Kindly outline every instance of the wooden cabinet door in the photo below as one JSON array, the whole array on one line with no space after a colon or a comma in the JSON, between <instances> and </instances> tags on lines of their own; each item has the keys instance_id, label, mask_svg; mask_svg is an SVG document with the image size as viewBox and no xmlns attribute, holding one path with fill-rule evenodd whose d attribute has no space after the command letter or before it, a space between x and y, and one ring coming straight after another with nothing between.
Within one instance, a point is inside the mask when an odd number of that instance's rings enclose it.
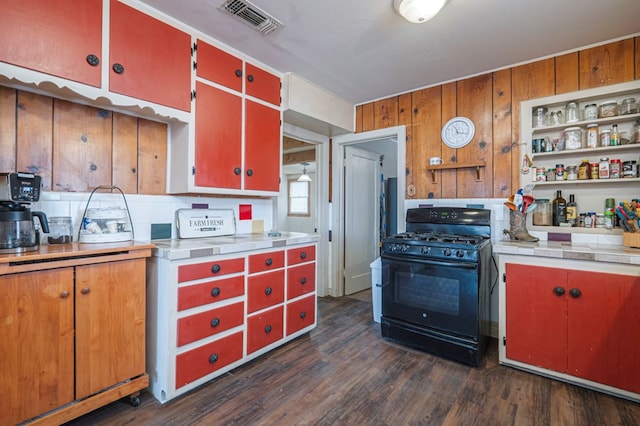
<instances>
[{"instance_id":1,"label":"wooden cabinet door","mask_svg":"<svg viewBox=\"0 0 640 426\"><path fill-rule=\"evenodd\" d=\"M281 150L281 130L280 111L245 99L245 189L274 192L278 192L280 185L280 166L282 161Z\"/></svg>"},{"instance_id":2,"label":"wooden cabinet door","mask_svg":"<svg viewBox=\"0 0 640 426\"><path fill-rule=\"evenodd\" d=\"M119 93L185 111L190 111L191 97L191 36L163 22L141 12L116 0L110 0L110 34L109 87L112 92Z\"/></svg>"},{"instance_id":3,"label":"wooden cabinet door","mask_svg":"<svg viewBox=\"0 0 640 426\"><path fill-rule=\"evenodd\" d=\"M66 0L22 0L2 3L2 13L0 13L0 61L6 62L19 66L97 87L101 87L102 35L102 0L85 0L74 2Z\"/></svg>"},{"instance_id":4,"label":"wooden cabinet door","mask_svg":"<svg viewBox=\"0 0 640 426\"><path fill-rule=\"evenodd\" d=\"M506 264L506 353L508 358L559 372L567 372L567 272L560 269L513 264Z\"/></svg>"},{"instance_id":5,"label":"wooden cabinet door","mask_svg":"<svg viewBox=\"0 0 640 426\"><path fill-rule=\"evenodd\" d=\"M2 394L0 401L0 413L3 413L2 422L15 424L74 401L74 362L74 331L73 268L60 269L3 276L0 285L0 390Z\"/></svg>"},{"instance_id":6,"label":"wooden cabinet door","mask_svg":"<svg viewBox=\"0 0 640 426\"><path fill-rule=\"evenodd\" d=\"M241 59L211 45L201 40L197 40L197 56L196 75L215 83L222 85L238 92L242 92L243 77L243 65Z\"/></svg>"},{"instance_id":7,"label":"wooden cabinet door","mask_svg":"<svg viewBox=\"0 0 640 426\"><path fill-rule=\"evenodd\" d=\"M262 348L283 338L284 330L284 309L282 305L273 309L261 313L248 318L247 323L247 354L250 354Z\"/></svg>"},{"instance_id":8,"label":"wooden cabinet door","mask_svg":"<svg viewBox=\"0 0 640 426\"><path fill-rule=\"evenodd\" d=\"M246 87L245 94L263 100L279 107L281 103L281 82L279 77L261 69L249 63L246 63Z\"/></svg>"},{"instance_id":9,"label":"wooden cabinet door","mask_svg":"<svg viewBox=\"0 0 640 426\"><path fill-rule=\"evenodd\" d=\"M573 270L568 272L568 356L569 374L637 393L640 392L640 282L637 276L621 275ZM578 293L571 294L571 290L578 290Z\"/></svg>"},{"instance_id":10,"label":"wooden cabinet door","mask_svg":"<svg viewBox=\"0 0 640 426\"><path fill-rule=\"evenodd\" d=\"M199 82L196 85L195 142L195 170L194 183L198 186L217 188L240 189L242 181L242 101L241 97Z\"/></svg>"},{"instance_id":11,"label":"wooden cabinet door","mask_svg":"<svg viewBox=\"0 0 640 426\"><path fill-rule=\"evenodd\" d=\"M145 373L145 274L145 259L128 260L82 266L76 267L76 400L85 397L112 385Z\"/></svg>"}]
</instances>

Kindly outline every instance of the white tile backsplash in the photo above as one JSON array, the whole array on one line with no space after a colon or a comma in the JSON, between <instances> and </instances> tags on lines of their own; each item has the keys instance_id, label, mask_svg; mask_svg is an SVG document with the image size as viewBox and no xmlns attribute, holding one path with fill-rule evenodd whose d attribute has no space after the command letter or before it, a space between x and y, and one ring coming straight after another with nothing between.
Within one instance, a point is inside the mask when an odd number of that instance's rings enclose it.
<instances>
[{"instance_id":1,"label":"white tile backsplash","mask_svg":"<svg viewBox=\"0 0 640 426\"><path fill-rule=\"evenodd\" d=\"M258 219L264 221L264 227L265 231L272 229L273 220L272 215L272 203L271 199L254 198L250 199L236 198L220 198L196 196L178 196L166 195L160 196L129 194L125 194L126 201L130 212L134 228L135 240L142 241L148 241L151 237L151 223L172 223L172 237L177 237L177 232L175 224L175 211L182 208L191 208L193 204L207 204L210 209L233 209L236 220L236 233L252 233L252 220L239 220L239 204L252 204L252 219ZM40 201L31 205L31 210L42 211L49 217L56 216L71 216L74 229L74 242L78 234L78 228L91 193L42 192ZM96 191L92 196L90 208L115 206L124 207L122 196L118 193L113 194Z\"/></svg>"}]
</instances>

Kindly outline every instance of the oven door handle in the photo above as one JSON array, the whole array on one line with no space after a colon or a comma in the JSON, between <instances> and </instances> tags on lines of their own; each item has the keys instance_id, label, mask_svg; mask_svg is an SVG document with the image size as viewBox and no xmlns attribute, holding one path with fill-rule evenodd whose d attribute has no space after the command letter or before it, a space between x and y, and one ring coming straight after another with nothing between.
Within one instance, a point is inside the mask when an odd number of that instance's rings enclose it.
<instances>
[{"instance_id":1,"label":"oven door handle","mask_svg":"<svg viewBox=\"0 0 640 426\"><path fill-rule=\"evenodd\" d=\"M417 262L422 264L445 267L452 267L468 269L477 269L477 262L449 262L436 260L432 260L408 256L398 256L383 254L381 259L386 259L401 262Z\"/></svg>"}]
</instances>

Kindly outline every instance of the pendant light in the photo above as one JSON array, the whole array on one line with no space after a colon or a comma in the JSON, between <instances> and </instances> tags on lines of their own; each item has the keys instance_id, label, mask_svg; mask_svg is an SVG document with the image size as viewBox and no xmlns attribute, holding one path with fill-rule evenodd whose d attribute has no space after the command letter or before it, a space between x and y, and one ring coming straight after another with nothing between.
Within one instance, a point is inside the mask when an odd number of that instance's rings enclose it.
<instances>
[{"instance_id":1,"label":"pendant light","mask_svg":"<svg viewBox=\"0 0 640 426\"><path fill-rule=\"evenodd\" d=\"M434 17L442 8L446 2L446 0L394 0L394 7L398 13L411 23L423 23Z\"/></svg>"},{"instance_id":2,"label":"pendant light","mask_svg":"<svg viewBox=\"0 0 640 426\"><path fill-rule=\"evenodd\" d=\"M306 167L309 163L305 162L304 162L300 164L304 165L303 166L303 174L296 180L299 182L311 182L311 179L309 175L307 174Z\"/></svg>"}]
</instances>

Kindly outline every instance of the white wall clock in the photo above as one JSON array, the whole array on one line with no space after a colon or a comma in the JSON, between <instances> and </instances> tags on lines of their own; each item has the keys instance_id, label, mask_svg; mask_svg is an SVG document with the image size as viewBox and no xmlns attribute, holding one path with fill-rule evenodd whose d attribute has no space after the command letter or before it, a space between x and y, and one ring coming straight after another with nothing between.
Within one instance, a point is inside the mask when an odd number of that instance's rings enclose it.
<instances>
[{"instance_id":1,"label":"white wall clock","mask_svg":"<svg viewBox=\"0 0 640 426\"><path fill-rule=\"evenodd\" d=\"M451 119L443 126L441 136L444 143L451 148L460 148L466 146L472 139L475 133L475 127L472 121L465 117L459 116Z\"/></svg>"}]
</instances>

